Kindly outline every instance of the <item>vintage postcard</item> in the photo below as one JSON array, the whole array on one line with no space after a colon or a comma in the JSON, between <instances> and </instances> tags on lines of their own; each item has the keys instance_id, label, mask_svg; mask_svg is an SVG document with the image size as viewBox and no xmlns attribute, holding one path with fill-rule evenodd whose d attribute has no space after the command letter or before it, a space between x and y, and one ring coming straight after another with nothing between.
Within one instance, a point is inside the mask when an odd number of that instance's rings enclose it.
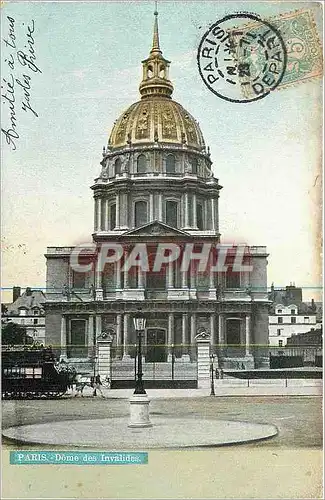
<instances>
[{"instance_id":1,"label":"vintage postcard","mask_svg":"<svg viewBox=\"0 0 325 500\"><path fill-rule=\"evenodd\" d=\"M1 365L2 411L2 498L82 499L261 498L322 498L322 371L322 220L323 2L208 1L166 1L1 1L2 328Z\"/></svg>"}]
</instances>

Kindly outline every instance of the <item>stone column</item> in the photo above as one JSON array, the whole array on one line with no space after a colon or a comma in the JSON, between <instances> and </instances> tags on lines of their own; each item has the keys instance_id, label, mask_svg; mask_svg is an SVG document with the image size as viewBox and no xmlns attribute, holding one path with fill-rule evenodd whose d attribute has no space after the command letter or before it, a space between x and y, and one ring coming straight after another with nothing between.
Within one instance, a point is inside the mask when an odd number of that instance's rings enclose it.
<instances>
[{"instance_id":1,"label":"stone column","mask_svg":"<svg viewBox=\"0 0 325 500\"><path fill-rule=\"evenodd\" d=\"M191 360L192 361L196 359L196 348L195 344L196 328L196 313L192 313L190 317L190 347L189 351Z\"/></svg>"},{"instance_id":2,"label":"stone column","mask_svg":"<svg viewBox=\"0 0 325 500\"><path fill-rule=\"evenodd\" d=\"M98 198L94 198L94 231L96 232L98 229L99 224L98 219L99 221L98 214L98 207L99 203Z\"/></svg>"},{"instance_id":3,"label":"stone column","mask_svg":"<svg viewBox=\"0 0 325 500\"><path fill-rule=\"evenodd\" d=\"M216 340L215 321L215 315L213 312L210 316L210 324L211 342L211 354L214 354L216 350Z\"/></svg>"},{"instance_id":4,"label":"stone column","mask_svg":"<svg viewBox=\"0 0 325 500\"><path fill-rule=\"evenodd\" d=\"M128 272L130 271L125 270L123 274L123 288L126 289L128 288ZM126 248L124 248L124 263L125 263L128 257L128 249Z\"/></svg>"},{"instance_id":5,"label":"stone column","mask_svg":"<svg viewBox=\"0 0 325 500\"><path fill-rule=\"evenodd\" d=\"M168 288L174 288L174 262L169 262L168 265Z\"/></svg>"},{"instance_id":6,"label":"stone column","mask_svg":"<svg viewBox=\"0 0 325 500\"><path fill-rule=\"evenodd\" d=\"M102 277L102 273L96 266L95 273L95 286L96 300L102 301L103 300L103 296Z\"/></svg>"},{"instance_id":7,"label":"stone column","mask_svg":"<svg viewBox=\"0 0 325 500\"><path fill-rule=\"evenodd\" d=\"M190 263L189 267L190 271L190 291L189 289L190 298L195 299L197 298L196 278L196 264L194 260L191 260Z\"/></svg>"},{"instance_id":8,"label":"stone column","mask_svg":"<svg viewBox=\"0 0 325 500\"><path fill-rule=\"evenodd\" d=\"M101 315L97 315L95 316L96 334L96 338L97 338L101 335L102 331L102 319Z\"/></svg>"},{"instance_id":9,"label":"stone column","mask_svg":"<svg viewBox=\"0 0 325 500\"><path fill-rule=\"evenodd\" d=\"M151 223L154 219L154 197L153 193L150 193L149 196L149 220Z\"/></svg>"},{"instance_id":10,"label":"stone column","mask_svg":"<svg viewBox=\"0 0 325 500\"><path fill-rule=\"evenodd\" d=\"M219 227L218 212L218 196L215 200L214 207L214 211L215 227L216 231L219 231Z\"/></svg>"},{"instance_id":11,"label":"stone column","mask_svg":"<svg viewBox=\"0 0 325 500\"><path fill-rule=\"evenodd\" d=\"M105 229L105 202L104 198L100 198L100 231L104 231Z\"/></svg>"},{"instance_id":12,"label":"stone column","mask_svg":"<svg viewBox=\"0 0 325 500\"><path fill-rule=\"evenodd\" d=\"M121 289L121 261L120 259L116 262L115 266L116 278L116 289L119 290Z\"/></svg>"},{"instance_id":13,"label":"stone column","mask_svg":"<svg viewBox=\"0 0 325 500\"><path fill-rule=\"evenodd\" d=\"M162 198L162 193L158 193L158 219L159 221L163 221L163 215Z\"/></svg>"},{"instance_id":14,"label":"stone column","mask_svg":"<svg viewBox=\"0 0 325 500\"><path fill-rule=\"evenodd\" d=\"M212 231L215 231L216 229L215 212L215 202L214 198L211 198L211 218L212 216L211 227Z\"/></svg>"},{"instance_id":15,"label":"stone column","mask_svg":"<svg viewBox=\"0 0 325 500\"><path fill-rule=\"evenodd\" d=\"M104 231L108 231L108 201L107 199L103 199L103 229Z\"/></svg>"},{"instance_id":16,"label":"stone column","mask_svg":"<svg viewBox=\"0 0 325 500\"><path fill-rule=\"evenodd\" d=\"M210 368L210 337L206 332L197 334L195 338L197 342L197 355L198 377L198 388L206 388L210 387L210 375L211 377Z\"/></svg>"},{"instance_id":17,"label":"stone column","mask_svg":"<svg viewBox=\"0 0 325 500\"><path fill-rule=\"evenodd\" d=\"M246 315L245 320L245 341L246 345L245 352L246 356L248 356L251 354L250 349L250 315Z\"/></svg>"},{"instance_id":18,"label":"stone column","mask_svg":"<svg viewBox=\"0 0 325 500\"><path fill-rule=\"evenodd\" d=\"M183 313L182 318L182 361L186 362L190 361L188 341L188 333L187 335L188 329L188 317L187 313Z\"/></svg>"},{"instance_id":19,"label":"stone column","mask_svg":"<svg viewBox=\"0 0 325 500\"><path fill-rule=\"evenodd\" d=\"M196 194L191 195L193 196L193 227L196 228L197 228L197 208L196 203L197 197L196 199Z\"/></svg>"},{"instance_id":20,"label":"stone column","mask_svg":"<svg viewBox=\"0 0 325 500\"><path fill-rule=\"evenodd\" d=\"M184 223L184 227L187 228L189 227L189 220L188 203L188 194L187 191L184 195L184 214L185 218Z\"/></svg>"},{"instance_id":21,"label":"stone column","mask_svg":"<svg viewBox=\"0 0 325 500\"><path fill-rule=\"evenodd\" d=\"M129 314L125 313L124 316L123 335L123 360L129 360L131 359L129 353L129 342L130 344L129 337Z\"/></svg>"},{"instance_id":22,"label":"stone column","mask_svg":"<svg viewBox=\"0 0 325 500\"><path fill-rule=\"evenodd\" d=\"M143 272L141 268L141 266L139 266L137 271L138 273L138 284L137 288L142 289L144 288L144 279Z\"/></svg>"},{"instance_id":23,"label":"stone column","mask_svg":"<svg viewBox=\"0 0 325 500\"><path fill-rule=\"evenodd\" d=\"M112 337L108 336L104 339L98 339L97 343L98 349L98 355L97 372L100 376L102 383L108 376L111 381L112 375L112 368L111 351Z\"/></svg>"},{"instance_id":24,"label":"stone column","mask_svg":"<svg viewBox=\"0 0 325 500\"><path fill-rule=\"evenodd\" d=\"M116 336L117 358L120 359L122 358L122 316L121 314L117 314L116 317Z\"/></svg>"},{"instance_id":25,"label":"stone column","mask_svg":"<svg viewBox=\"0 0 325 500\"><path fill-rule=\"evenodd\" d=\"M93 315L89 315L88 322L88 357L94 357L95 352L94 351L94 317Z\"/></svg>"},{"instance_id":26,"label":"stone column","mask_svg":"<svg viewBox=\"0 0 325 500\"><path fill-rule=\"evenodd\" d=\"M115 229L119 229L120 227L120 195L118 191L116 194L116 225Z\"/></svg>"},{"instance_id":27,"label":"stone column","mask_svg":"<svg viewBox=\"0 0 325 500\"><path fill-rule=\"evenodd\" d=\"M224 316L223 314L219 314L218 319L219 340L220 347L219 348L220 355L225 355L226 353L225 339L224 322L225 324Z\"/></svg>"},{"instance_id":28,"label":"stone column","mask_svg":"<svg viewBox=\"0 0 325 500\"><path fill-rule=\"evenodd\" d=\"M213 255L211 250L210 249L209 262L209 299L214 300L216 300L216 294L215 277L215 273L213 270Z\"/></svg>"},{"instance_id":29,"label":"stone column","mask_svg":"<svg viewBox=\"0 0 325 500\"><path fill-rule=\"evenodd\" d=\"M167 361L170 362L172 361L172 347L171 347L174 342L174 313L169 313L168 318L168 340L167 345L168 343L168 357Z\"/></svg>"},{"instance_id":30,"label":"stone column","mask_svg":"<svg viewBox=\"0 0 325 500\"><path fill-rule=\"evenodd\" d=\"M62 315L61 318L61 341L60 339L61 345L61 357L66 358L67 356L67 340L66 321L66 317Z\"/></svg>"}]
</instances>

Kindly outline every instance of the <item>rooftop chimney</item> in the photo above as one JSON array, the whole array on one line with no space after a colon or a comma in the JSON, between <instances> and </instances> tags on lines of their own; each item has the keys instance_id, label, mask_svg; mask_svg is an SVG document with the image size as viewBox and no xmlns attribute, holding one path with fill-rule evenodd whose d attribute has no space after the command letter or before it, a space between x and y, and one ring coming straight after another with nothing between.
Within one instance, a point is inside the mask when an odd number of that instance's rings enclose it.
<instances>
[{"instance_id":1,"label":"rooftop chimney","mask_svg":"<svg viewBox=\"0 0 325 500\"><path fill-rule=\"evenodd\" d=\"M21 293L21 287L17 286L14 286L13 289L13 302L14 302L20 297Z\"/></svg>"}]
</instances>

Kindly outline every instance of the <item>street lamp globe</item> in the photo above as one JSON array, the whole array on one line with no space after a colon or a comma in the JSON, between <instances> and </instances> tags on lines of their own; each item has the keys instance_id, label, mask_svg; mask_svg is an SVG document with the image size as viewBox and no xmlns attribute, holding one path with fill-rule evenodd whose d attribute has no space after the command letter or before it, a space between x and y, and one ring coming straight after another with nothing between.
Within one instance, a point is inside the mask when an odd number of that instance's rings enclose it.
<instances>
[{"instance_id":1,"label":"street lamp globe","mask_svg":"<svg viewBox=\"0 0 325 500\"><path fill-rule=\"evenodd\" d=\"M146 320L146 319L141 313L134 315L133 319L134 325L134 327L137 332L145 330Z\"/></svg>"}]
</instances>

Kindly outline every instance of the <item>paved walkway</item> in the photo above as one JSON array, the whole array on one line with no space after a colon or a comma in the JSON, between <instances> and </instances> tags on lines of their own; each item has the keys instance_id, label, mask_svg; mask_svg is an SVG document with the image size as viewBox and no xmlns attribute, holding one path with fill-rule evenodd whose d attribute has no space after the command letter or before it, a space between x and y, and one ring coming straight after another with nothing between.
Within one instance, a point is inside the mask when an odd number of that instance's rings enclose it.
<instances>
[{"instance_id":1,"label":"paved walkway","mask_svg":"<svg viewBox=\"0 0 325 500\"><path fill-rule=\"evenodd\" d=\"M323 381L320 379L291 379L285 380L273 379L257 379L248 381L240 379L224 379L215 381L215 395L218 396L322 396ZM145 389L150 399L154 399L200 397L206 397L210 395L211 391L211 386L203 389ZM104 396L113 399L128 399L133 395L134 389L103 389ZM92 395L92 389L87 387L84 390L84 396L88 397ZM72 396L75 395L70 390L67 395Z\"/></svg>"},{"instance_id":2,"label":"paved walkway","mask_svg":"<svg viewBox=\"0 0 325 500\"><path fill-rule=\"evenodd\" d=\"M129 419L124 417L118 418L69 421L69 425L62 421L40 424L12 427L4 430L2 435L7 438L21 443L89 447L109 448L111 450L129 450L133 449L144 450L152 448L185 448L213 446L222 446L232 444L240 444L270 438L277 434L277 428L273 425L221 420L178 418L165 418L151 417L152 427L144 428L128 428Z\"/></svg>"}]
</instances>

